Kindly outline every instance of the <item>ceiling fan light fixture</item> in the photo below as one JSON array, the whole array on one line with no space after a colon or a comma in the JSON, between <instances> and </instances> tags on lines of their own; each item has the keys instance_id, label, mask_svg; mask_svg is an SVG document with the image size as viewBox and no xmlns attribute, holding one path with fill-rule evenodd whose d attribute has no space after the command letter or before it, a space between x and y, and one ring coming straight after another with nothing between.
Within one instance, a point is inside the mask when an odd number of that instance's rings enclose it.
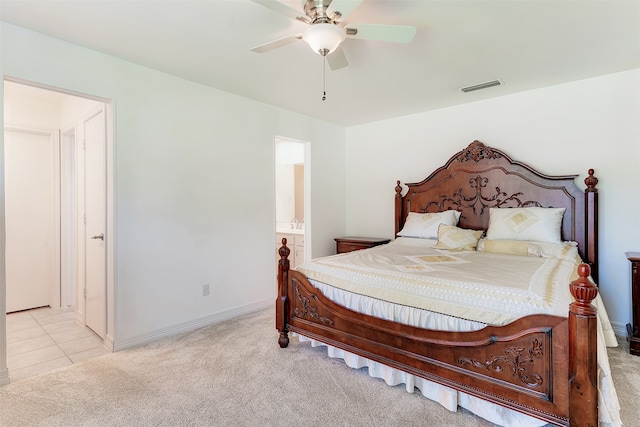
<instances>
[{"instance_id":1,"label":"ceiling fan light fixture","mask_svg":"<svg viewBox=\"0 0 640 427\"><path fill-rule=\"evenodd\" d=\"M333 24L327 23L318 23L316 24L312 24L302 35L303 40L308 43L312 50L320 55L325 56L335 50L346 37L346 34L343 28Z\"/></svg>"}]
</instances>

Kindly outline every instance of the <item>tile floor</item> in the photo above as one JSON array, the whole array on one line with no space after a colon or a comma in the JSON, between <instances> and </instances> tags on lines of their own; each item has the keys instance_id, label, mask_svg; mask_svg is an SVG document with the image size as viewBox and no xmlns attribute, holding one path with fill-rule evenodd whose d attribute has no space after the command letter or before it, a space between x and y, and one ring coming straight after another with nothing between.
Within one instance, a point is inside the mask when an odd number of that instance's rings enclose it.
<instances>
[{"instance_id":1,"label":"tile floor","mask_svg":"<svg viewBox=\"0 0 640 427\"><path fill-rule=\"evenodd\" d=\"M7 366L9 370L9 377L12 382L109 353L103 345L103 340L90 329L79 325L75 320L75 311L71 308L41 308L31 310L7 314Z\"/></svg>"}]
</instances>

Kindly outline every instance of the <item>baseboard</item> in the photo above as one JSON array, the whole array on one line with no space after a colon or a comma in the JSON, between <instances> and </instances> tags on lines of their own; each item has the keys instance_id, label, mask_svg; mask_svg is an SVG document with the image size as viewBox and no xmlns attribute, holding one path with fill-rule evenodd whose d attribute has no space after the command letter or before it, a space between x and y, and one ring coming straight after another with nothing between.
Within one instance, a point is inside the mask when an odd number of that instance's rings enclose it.
<instances>
[{"instance_id":1,"label":"baseboard","mask_svg":"<svg viewBox=\"0 0 640 427\"><path fill-rule=\"evenodd\" d=\"M108 334L107 334L103 342L103 345L111 352L115 351L114 350L114 340L112 335Z\"/></svg>"},{"instance_id":2,"label":"baseboard","mask_svg":"<svg viewBox=\"0 0 640 427\"><path fill-rule=\"evenodd\" d=\"M626 324L623 324L615 322L611 322L611 325L614 332L616 336L621 337L626 337L627 333Z\"/></svg>"},{"instance_id":3,"label":"baseboard","mask_svg":"<svg viewBox=\"0 0 640 427\"><path fill-rule=\"evenodd\" d=\"M269 299L217 313L191 321L179 324L125 340L118 340L112 341L113 345L113 351L118 351L149 343L159 339L194 330L206 326L258 311L273 307L273 299Z\"/></svg>"},{"instance_id":4,"label":"baseboard","mask_svg":"<svg viewBox=\"0 0 640 427\"><path fill-rule=\"evenodd\" d=\"M8 369L4 369L0 371L0 387L6 385L10 383L9 373Z\"/></svg>"}]
</instances>

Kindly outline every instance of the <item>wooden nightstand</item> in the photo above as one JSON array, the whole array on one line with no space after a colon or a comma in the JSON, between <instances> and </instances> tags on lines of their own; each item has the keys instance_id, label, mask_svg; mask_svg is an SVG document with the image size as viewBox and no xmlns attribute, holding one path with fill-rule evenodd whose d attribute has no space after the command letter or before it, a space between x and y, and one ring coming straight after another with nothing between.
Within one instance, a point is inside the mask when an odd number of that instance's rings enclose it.
<instances>
[{"instance_id":1,"label":"wooden nightstand","mask_svg":"<svg viewBox=\"0 0 640 427\"><path fill-rule=\"evenodd\" d=\"M351 236L347 237L335 238L336 244L336 250L338 254L343 253L350 252L358 250L370 248L376 246L385 244L390 242L390 239L381 238L365 237L358 237Z\"/></svg>"},{"instance_id":2,"label":"wooden nightstand","mask_svg":"<svg viewBox=\"0 0 640 427\"><path fill-rule=\"evenodd\" d=\"M634 355L640 356L640 252L626 252L625 255L631 263L631 275L632 297L632 323L627 325L627 330L630 347L630 353Z\"/></svg>"}]
</instances>

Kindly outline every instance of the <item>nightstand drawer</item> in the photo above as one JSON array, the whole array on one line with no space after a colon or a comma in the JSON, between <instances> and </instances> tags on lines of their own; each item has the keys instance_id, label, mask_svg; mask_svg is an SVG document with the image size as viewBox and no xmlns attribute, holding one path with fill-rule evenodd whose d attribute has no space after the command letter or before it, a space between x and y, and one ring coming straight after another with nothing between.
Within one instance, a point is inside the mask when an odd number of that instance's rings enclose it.
<instances>
[{"instance_id":1,"label":"nightstand drawer","mask_svg":"<svg viewBox=\"0 0 640 427\"><path fill-rule=\"evenodd\" d=\"M361 237L344 237L340 238L335 238L336 244L336 250L338 254L350 252L358 250L371 248L375 246L381 245L390 242L390 239L381 238Z\"/></svg>"},{"instance_id":2,"label":"nightstand drawer","mask_svg":"<svg viewBox=\"0 0 640 427\"><path fill-rule=\"evenodd\" d=\"M342 253L354 251L374 247L370 244L368 244L349 242L337 242L337 253Z\"/></svg>"}]
</instances>

